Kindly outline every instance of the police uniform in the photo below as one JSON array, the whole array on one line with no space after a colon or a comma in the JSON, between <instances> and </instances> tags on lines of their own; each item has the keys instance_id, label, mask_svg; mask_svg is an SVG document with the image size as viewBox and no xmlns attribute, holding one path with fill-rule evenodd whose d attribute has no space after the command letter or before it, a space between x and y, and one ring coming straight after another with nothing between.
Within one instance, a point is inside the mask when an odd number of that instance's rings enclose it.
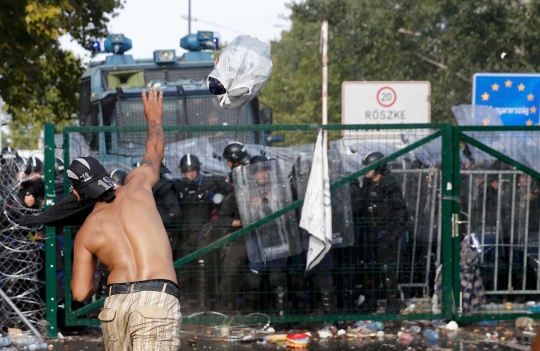
<instances>
[{"instance_id":1,"label":"police uniform","mask_svg":"<svg viewBox=\"0 0 540 351\"><path fill-rule=\"evenodd\" d=\"M386 293L388 312L399 312L399 305L396 276L397 263L398 259L399 241L406 229L409 217L405 201L398 183L392 175L386 172L386 166L376 170L381 176L377 181L364 177L359 196L359 208L363 221L362 229L365 242L365 256L369 264L376 271L372 274L368 273L367 282L367 305L375 303L374 289L377 285L378 275L383 280ZM380 152L380 157L372 162L364 162L365 165L370 164L384 157Z\"/></svg>"}]
</instances>

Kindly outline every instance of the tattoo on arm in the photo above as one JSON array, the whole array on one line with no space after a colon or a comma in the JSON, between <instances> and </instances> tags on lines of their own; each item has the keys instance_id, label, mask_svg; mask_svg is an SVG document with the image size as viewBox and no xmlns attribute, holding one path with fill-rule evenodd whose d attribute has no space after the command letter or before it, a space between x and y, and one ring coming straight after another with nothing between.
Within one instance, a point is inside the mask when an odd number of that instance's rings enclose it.
<instances>
[{"instance_id":1,"label":"tattoo on arm","mask_svg":"<svg viewBox=\"0 0 540 351\"><path fill-rule=\"evenodd\" d=\"M140 167L150 167L154 164L154 160L151 158L145 157L147 158L143 158L140 164Z\"/></svg>"},{"instance_id":2,"label":"tattoo on arm","mask_svg":"<svg viewBox=\"0 0 540 351\"><path fill-rule=\"evenodd\" d=\"M151 140L156 138L163 137L163 131L161 123L160 123L156 121L149 121L148 130L147 141Z\"/></svg>"}]
</instances>

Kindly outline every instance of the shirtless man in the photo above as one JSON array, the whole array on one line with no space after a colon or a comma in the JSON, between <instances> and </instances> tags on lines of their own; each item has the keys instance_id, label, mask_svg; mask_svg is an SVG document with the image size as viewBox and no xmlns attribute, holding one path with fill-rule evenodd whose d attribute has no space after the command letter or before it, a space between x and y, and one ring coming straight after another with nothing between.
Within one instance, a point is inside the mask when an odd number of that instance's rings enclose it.
<instances>
[{"instance_id":1,"label":"shirtless man","mask_svg":"<svg viewBox=\"0 0 540 351\"><path fill-rule=\"evenodd\" d=\"M82 157L74 160L67 171L73 190L79 201L91 199L98 201L75 237L73 271L71 286L73 297L78 301L82 301L95 294L104 271L108 268L110 272L108 279L108 296L99 317L101 321L106 350L179 350L181 318L177 280L169 240L156 206L151 188L159 181L159 172L164 153L164 139L162 125L162 104L163 94L152 88L147 97L146 92L141 93L148 130L145 155L140 166L132 171L125 180L125 185L115 188L102 165L93 157Z\"/></svg>"}]
</instances>

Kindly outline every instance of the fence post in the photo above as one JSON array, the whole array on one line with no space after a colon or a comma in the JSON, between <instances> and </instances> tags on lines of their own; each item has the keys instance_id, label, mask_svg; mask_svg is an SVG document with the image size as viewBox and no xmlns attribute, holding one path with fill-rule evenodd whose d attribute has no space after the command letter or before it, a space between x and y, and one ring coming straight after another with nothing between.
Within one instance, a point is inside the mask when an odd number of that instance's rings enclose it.
<instances>
[{"instance_id":1,"label":"fence post","mask_svg":"<svg viewBox=\"0 0 540 351\"><path fill-rule=\"evenodd\" d=\"M460 204L461 200L460 193L461 189L461 176L460 151L461 131L459 127L453 125L452 142L452 154L454 158L452 162L453 192L454 201L452 203L452 211L453 215L451 225L452 223L452 257L450 261L453 267L452 279L454 298L454 319L461 317L461 288L460 257L461 246L460 248L461 237L459 231L459 221L461 214Z\"/></svg>"},{"instance_id":2,"label":"fence post","mask_svg":"<svg viewBox=\"0 0 540 351\"><path fill-rule=\"evenodd\" d=\"M47 227L45 229L45 258L46 288L46 309L47 331L47 336L56 338L58 333L57 326L57 303L56 263L56 231L54 227ZM54 124L46 124L44 127L44 138L45 142L44 155L45 183L45 194L46 196L45 209L47 209L55 203L55 157Z\"/></svg>"},{"instance_id":3,"label":"fence post","mask_svg":"<svg viewBox=\"0 0 540 351\"><path fill-rule=\"evenodd\" d=\"M453 159L456 155L453 155L452 138L452 125L447 125L443 127L442 142L442 187L441 191L442 223L442 287L443 291L442 298L442 313L445 319L451 319L453 311L452 294L452 251L452 227L451 222L453 210L453 197L454 193L453 182Z\"/></svg>"}]
</instances>

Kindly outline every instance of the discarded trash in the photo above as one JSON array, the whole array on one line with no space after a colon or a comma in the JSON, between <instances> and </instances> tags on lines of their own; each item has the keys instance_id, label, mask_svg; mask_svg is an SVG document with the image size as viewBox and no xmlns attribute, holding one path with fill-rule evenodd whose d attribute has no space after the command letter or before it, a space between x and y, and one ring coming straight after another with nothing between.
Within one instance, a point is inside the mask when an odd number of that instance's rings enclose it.
<instances>
[{"instance_id":1,"label":"discarded trash","mask_svg":"<svg viewBox=\"0 0 540 351\"><path fill-rule=\"evenodd\" d=\"M223 49L215 64L214 69L208 77L207 82L209 89L211 93L217 95L220 107L227 109L237 108L249 102L269 79L272 69L270 45L259 40L245 35L240 35L233 40L227 47Z\"/></svg>"},{"instance_id":2,"label":"discarded trash","mask_svg":"<svg viewBox=\"0 0 540 351\"><path fill-rule=\"evenodd\" d=\"M319 330L317 333L321 339L324 339L332 337L333 334L328 330Z\"/></svg>"},{"instance_id":3,"label":"discarded trash","mask_svg":"<svg viewBox=\"0 0 540 351\"><path fill-rule=\"evenodd\" d=\"M17 346L22 346L26 345L37 344L42 342L41 340L35 337L23 334L19 335L17 335L13 336L13 335L10 337L13 344Z\"/></svg>"},{"instance_id":4,"label":"discarded trash","mask_svg":"<svg viewBox=\"0 0 540 351\"><path fill-rule=\"evenodd\" d=\"M354 323L354 327L357 328L363 328L368 329L374 331L379 331L384 329L384 325L382 322L376 321L366 323L365 321L359 321Z\"/></svg>"},{"instance_id":5,"label":"discarded trash","mask_svg":"<svg viewBox=\"0 0 540 351\"><path fill-rule=\"evenodd\" d=\"M275 329L272 327L270 327L266 329L266 332L269 333L275 333Z\"/></svg>"},{"instance_id":6,"label":"discarded trash","mask_svg":"<svg viewBox=\"0 0 540 351\"><path fill-rule=\"evenodd\" d=\"M340 329L337 333L338 336L341 336L346 335L346 331L342 329Z\"/></svg>"},{"instance_id":7,"label":"discarded trash","mask_svg":"<svg viewBox=\"0 0 540 351\"><path fill-rule=\"evenodd\" d=\"M529 309L529 311L534 313L536 312L540 312L540 305L538 306L536 306Z\"/></svg>"},{"instance_id":8,"label":"discarded trash","mask_svg":"<svg viewBox=\"0 0 540 351\"><path fill-rule=\"evenodd\" d=\"M446 329L454 331L459 329L459 328L458 324L454 321L450 321L446 326Z\"/></svg>"},{"instance_id":9,"label":"discarded trash","mask_svg":"<svg viewBox=\"0 0 540 351\"><path fill-rule=\"evenodd\" d=\"M399 340L406 343L411 342L414 340L414 336L408 333L398 333Z\"/></svg>"},{"instance_id":10,"label":"discarded trash","mask_svg":"<svg viewBox=\"0 0 540 351\"><path fill-rule=\"evenodd\" d=\"M220 336L224 337L228 337L230 334L230 329L228 325L221 325L220 330Z\"/></svg>"},{"instance_id":11,"label":"discarded trash","mask_svg":"<svg viewBox=\"0 0 540 351\"><path fill-rule=\"evenodd\" d=\"M385 335L384 331L378 331L376 334L377 338L383 338Z\"/></svg>"},{"instance_id":12,"label":"discarded trash","mask_svg":"<svg viewBox=\"0 0 540 351\"><path fill-rule=\"evenodd\" d=\"M0 347L5 347L10 345L11 343L11 341L9 337L0 337Z\"/></svg>"},{"instance_id":13,"label":"discarded trash","mask_svg":"<svg viewBox=\"0 0 540 351\"><path fill-rule=\"evenodd\" d=\"M516 329L517 328L525 328L532 327L534 323L534 321L532 318L526 317L518 317L515 322Z\"/></svg>"},{"instance_id":14,"label":"discarded trash","mask_svg":"<svg viewBox=\"0 0 540 351\"><path fill-rule=\"evenodd\" d=\"M286 345L287 347L298 348L303 348L308 346L309 339L309 335L302 333L298 334L288 334L287 337L287 341Z\"/></svg>"},{"instance_id":15,"label":"discarded trash","mask_svg":"<svg viewBox=\"0 0 540 351\"><path fill-rule=\"evenodd\" d=\"M27 345L24 348L24 350L38 350L47 349L48 347L47 343L43 342L41 342L39 343Z\"/></svg>"},{"instance_id":16,"label":"discarded trash","mask_svg":"<svg viewBox=\"0 0 540 351\"><path fill-rule=\"evenodd\" d=\"M264 336L264 340L268 341L269 342L286 341L287 339L287 334L273 334L275 335L270 335Z\"/></svg>"},{"instance_id":17,"label":"discarded trash","mask_svg":"<svg viewBox=\"0 0 540 351\"><path fill-rule=\"evenodd\" d=\"M439 338L439 333L432 329L425 329L423 333L423 336L427 339L433 341L437 341Z\"/></svg>"},{"instance_id":18,"label":"discarded trash","mask_svg":"<svg viewBox=\"0 0 540 351\"><path fill-rule=\"evenodd\" d=\"M419 326L412 326L405 330L408 333L415 333L417 334L421 332L421 327Z\"/></svg>"}]
</instances>

